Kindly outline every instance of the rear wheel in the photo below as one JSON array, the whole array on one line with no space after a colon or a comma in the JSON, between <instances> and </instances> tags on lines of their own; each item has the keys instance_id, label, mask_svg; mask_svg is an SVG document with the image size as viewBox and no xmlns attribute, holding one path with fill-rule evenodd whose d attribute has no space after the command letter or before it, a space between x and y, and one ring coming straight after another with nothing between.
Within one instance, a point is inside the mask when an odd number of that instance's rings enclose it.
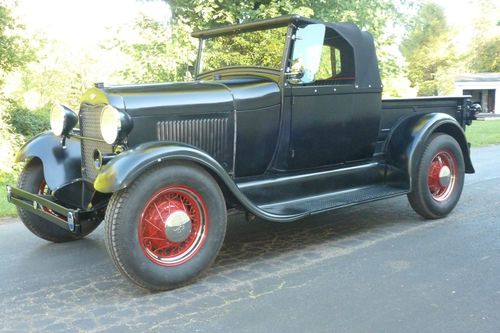
<instances>
[{"instance_id":1,"label":"rear wheel","mask_svg":"<svg viewBox=\"0 0 500 333\"><path fill-rule=\"evenodd\" d=\"M446 134L437 133L431 136L425 149L422 154L416 171L412 178L412 191L408 194L408 198L411 205L416 212L425 218L430 219L434 219L443 217L449 214L456 205L459 199L463 188L465 171L465 165L462 151L456 140L452 137Z\"/></svg>"},{"instance_id":2,"label":"rear wheel","mask_svg":"<svg viewBox=\"0 0 500 333\"><path fill-rule=\"evenodd\" d=\"M19 207L17 208L20 219L23 223L32 233L41 238L55 243L72 241L77 240L82 238L94 230L99 224L99 222L97 222L86 230L84 233L76 234L64 229L37 215L31 213ZM43 171L43 164L37 159L31 159L25 166L18 180L18 187L21 189L31 193L43 195L50 195L51 191L48 186L44 178ZM58 214L45 207L41 208L51 214L58 215Z\"/></svg>"},{"instance_id":3,"label":"rear wheel","mask_svg":"<svg viewBox=\"0 0 500 333\"><path fill-rule=\"evenodd\" d=\"M203 169L195 165L186 163L179 163L166 166L159 166L148 171L135 180L130 187L114 194L108 207L105 220L105 238L108 251L117 268L133 282L144 288L152 290L166 290L180 286L194 279L210 266L218 253L222 244L226 229L226 210L224 198L216 181Z\"/></svg>"}]
</instances>

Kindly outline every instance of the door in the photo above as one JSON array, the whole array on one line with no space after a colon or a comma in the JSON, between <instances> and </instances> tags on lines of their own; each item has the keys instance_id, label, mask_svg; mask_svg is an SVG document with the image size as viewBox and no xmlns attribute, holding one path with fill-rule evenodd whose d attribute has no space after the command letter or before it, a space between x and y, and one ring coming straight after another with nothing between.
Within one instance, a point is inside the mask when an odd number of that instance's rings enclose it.
<instances>
[{"instance_id":1,"label":"door","mask_svg":"<svg viewBox=\"0 0 500 333\"><path fill-rule=\"evenodd\" d=\"M324 28L322 34L318 31L311 31L310 26L298 29L289 72L292 100L291 106L290 141L288 165L289 169L295 170L320 167L345 163L348 155L350 140L349 126L353 107L354 85L354 66L352 48L332 29Z\"/></svg>"},{"instance_id":2,"label":"door","mask_svg":"<svg viewBox=\"0 0 500 333\"><path fill-rule=\"evenodd\" d=\"M338 88L344 92L334 94L331 86L312 85L301 87L292 87L292 113L289 168L294 169L304 169L344 163L349 142L346 130L350 117L350 113L352 106L352 92L347 89Z\"/></svg>"}]
</instances>

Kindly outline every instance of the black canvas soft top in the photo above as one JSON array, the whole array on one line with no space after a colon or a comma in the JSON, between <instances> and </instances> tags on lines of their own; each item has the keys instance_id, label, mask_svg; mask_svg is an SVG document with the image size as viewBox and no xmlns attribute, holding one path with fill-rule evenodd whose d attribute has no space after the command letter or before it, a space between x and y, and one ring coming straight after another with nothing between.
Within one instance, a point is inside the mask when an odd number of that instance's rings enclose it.
<instances>
[{"instance_id":1,"label":"black canvas soft top","mask_svg":"<svg viewBox=\"0 0 500 333\"><path fill-rule=\"evenodd\" d=\"M195 32L191 35L196 38L206 39L219 36L276 28L285 26L292 24L299 26L310 24L324 24L327 28L331 28L347 41L353 49L355 68L355 85L359 88L380 88L382 87L376 54L372 35L366 31L361 31L357 25L345 22L341 23L329 23L307 18L297 15L288 15L259 21L219 27Z\"/></svg>"}]
</instances>

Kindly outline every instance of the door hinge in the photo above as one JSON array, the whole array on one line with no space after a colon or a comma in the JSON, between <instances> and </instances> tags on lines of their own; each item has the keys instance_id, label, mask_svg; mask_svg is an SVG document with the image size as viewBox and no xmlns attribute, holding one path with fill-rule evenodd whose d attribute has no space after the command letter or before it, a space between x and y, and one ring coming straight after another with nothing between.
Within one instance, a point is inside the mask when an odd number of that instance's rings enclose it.
<instances>
[{"instance_id":1,"label":"door hinge","mask_svg":"<svg viewBox=\"0 0 500 333\"><path fill-rule=\"evenodd\" d=\"M289 152L290 158L294 158L295 156L295 149L291 149Z\"/></svg>"}]
</instances>

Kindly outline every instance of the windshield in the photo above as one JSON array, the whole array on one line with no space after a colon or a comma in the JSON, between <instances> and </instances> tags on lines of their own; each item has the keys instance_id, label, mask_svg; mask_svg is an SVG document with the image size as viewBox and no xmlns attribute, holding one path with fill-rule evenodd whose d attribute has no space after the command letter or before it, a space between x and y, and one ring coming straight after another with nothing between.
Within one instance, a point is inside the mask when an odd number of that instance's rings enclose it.
<instances>
[{"instance_id":1,"label":"windshield","mask_svg":"<svg viewBox=\"0 0 500 333\"><path fill-rule=\"evenodd\" d=\"M206 72L226 67L238 66L263 67L279 70L281 69L282 58L286 39L287 27L281 27L272 29L241 33L234 35L226 35L214 37L206 39L203 47L200 68L200 73Z\"/></svg>"}]
</instances>

